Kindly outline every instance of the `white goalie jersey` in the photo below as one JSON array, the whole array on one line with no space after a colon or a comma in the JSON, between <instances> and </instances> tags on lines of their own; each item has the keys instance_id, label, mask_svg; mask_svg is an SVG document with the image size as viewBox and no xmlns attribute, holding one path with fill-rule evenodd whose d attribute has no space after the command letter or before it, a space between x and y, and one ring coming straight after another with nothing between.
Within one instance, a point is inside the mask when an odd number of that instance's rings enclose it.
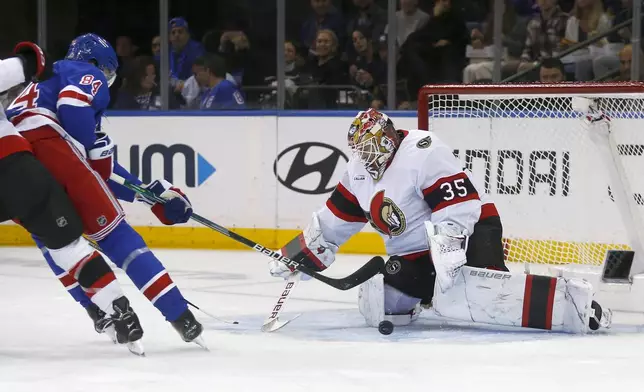
<instances>
[{"instance_id":1,"label":"white goalie jersey","mask_svg":"<svg viewBox=\"0 0 644 392\"><path fill-rule=\"evenodd\" d=\"M424 222L429 221L434 223L451 222L472 233L475 225L480 219L498 215L495 205L476 189L470 177L463 169L449 147L432 132L417 130L403 131L404 137L391 163L380 180L375 182L358 159L350 159L342 179L323 208L316 212L322 234L326 242L340 246L368 222L383 236L387 254L403 256L428 251Z\"/></svg>"},{"instance_id":2,"label":"white goalie jersey","mask_svg":"<svg viewBox=\"0 0 644 392\"><path fill-rule=\"evenodd\" d=\"M30 151L31 149L28 141L22 137L11 123L7 120L4 109L0 103L0 159L19 151ZM17 57L4 60L0 60L0 93L24 81L24 75L21 62Z\"/></svg>"}]
</instances>

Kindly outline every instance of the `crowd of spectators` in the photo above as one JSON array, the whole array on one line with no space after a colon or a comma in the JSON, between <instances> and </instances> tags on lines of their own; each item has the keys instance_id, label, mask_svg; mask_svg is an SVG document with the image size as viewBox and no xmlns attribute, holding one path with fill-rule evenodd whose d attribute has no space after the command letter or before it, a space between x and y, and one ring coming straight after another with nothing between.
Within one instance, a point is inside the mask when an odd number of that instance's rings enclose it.
<instances>
[{"instance_id":1,"label":"crowd of spectators","mask_svg":"<svg viewBox=\"0 0 644 392\"><path fill-rule=\"evenodd\" d=\"M390 54L396 58L396 109L414 109L417 91L422 85L432 83L484 83L493 80L494 0L399 0L396 15L396 53L388 53L388 29L386 1L366 0L351 0L351 10L343 12L330 0L301 0L310 2L309 16L300 20L298 29L291 29L283 45L286 76L286 107L292 109L332 109L370 106L383 109L387 100L387 61ZM120 77L112 107L125 110L157 110L161 108L160 83L168 83L171 91L170 109L226 109L273 108L276 104L276 67L250 39L244 28L233 28L208 31L200 37L193 36L188 19L176 17L169 21L169 37L151 36L148 47L138 47L129 36L118 36L113 43L121 62ZM606 32L616 25L632 17L632 0L504 0L501 25L503 52L501 65L502 79L520 73L516 81L556 82L560 81L629 80L632 49L630 27L620 29L588 46L563 56L562 52L574 45ZM170 79L161 81L159 69L160 47L167 44L169 48Z\"/></svg>"}]
</instances>

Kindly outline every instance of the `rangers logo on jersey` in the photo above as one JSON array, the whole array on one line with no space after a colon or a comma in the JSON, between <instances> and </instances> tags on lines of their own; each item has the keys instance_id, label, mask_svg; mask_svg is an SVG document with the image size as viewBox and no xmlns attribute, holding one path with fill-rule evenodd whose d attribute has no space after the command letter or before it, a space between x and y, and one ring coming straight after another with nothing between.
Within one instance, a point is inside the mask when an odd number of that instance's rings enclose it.
<instances>
[{"instance_id":1,"label":"rangers logo on jersey","mask_svg":"<svg viewBox=\"0 0 644 392\"><path fill-rule=\"evenodd\" d=\"M368 215L369 220L372 226L378 231L391 237L401 235L406 229L406 217L400 208L389 198L385 197L385 191L381 190L372 198Z\"/></svg>"}]
</instances>

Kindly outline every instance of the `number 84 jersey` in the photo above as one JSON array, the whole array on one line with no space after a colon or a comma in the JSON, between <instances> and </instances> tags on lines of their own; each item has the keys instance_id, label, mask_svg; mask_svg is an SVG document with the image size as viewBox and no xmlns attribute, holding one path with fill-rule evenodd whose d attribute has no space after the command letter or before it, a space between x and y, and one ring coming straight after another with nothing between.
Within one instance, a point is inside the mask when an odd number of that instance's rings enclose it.
<instances>
[{"instance_id":1,"label":"number 84 jersey","mask_svg":"<svg viewBox=\"0 0 644 392\"><path fill-rule=\"evenodd\" d=\"M19 132L27 132L45 126L51 127L64 138L73 142L83 152L94 143L95 137L94 133L109 102L109 90L106 79L101 70L92 64L78 61L62 60L55 63L53 68L54 74L50 79L39 83L30 83L6 110L7 117L14 125Z\"/></svg>"},{"instance_id":2,"label":"number 84 jersey","mask_svg":"<svg viewBox=\"0 0 644 392\"><path fill-rule=\"evenodd\" d=\"M496 208L484 193L480 193L472 182L470 175L461 169L460 163L449 147L432 132L418 130L400 131L404 137L389 166L379 181L374 181L359 160L351 157L344 176L322 209L317 213L325 240L339 246L360 230L368 222L382 235L388 255L406 255L429 250L424 227L425 220L435 223L450 221L473 233L475 225L479 220L498 215Z\"/></svg>"}]
</instances>

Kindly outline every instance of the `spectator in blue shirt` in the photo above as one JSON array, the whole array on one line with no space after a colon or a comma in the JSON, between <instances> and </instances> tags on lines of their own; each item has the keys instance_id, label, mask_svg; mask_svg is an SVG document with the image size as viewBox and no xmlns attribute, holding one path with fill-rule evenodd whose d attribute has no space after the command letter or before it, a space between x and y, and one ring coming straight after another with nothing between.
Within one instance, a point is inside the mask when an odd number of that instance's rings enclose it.
<instances>
[{"instance_id":1,"label":"spectator in blue shirt","mask_svg":"<svg viewBox=\"0 0 644 392\"><path fill-rule=\"evenodd\" d=\"M217 55L211 54L206 54L196 59L194 66L194 73L198 84L208 89L201 95L200 102L200 109L205 110L225 110L246 109L245 101L243 96L236 84L226 79L226 64L223 58Z\"/></svg>"},{"instance_id":2,"label":"spectator in blue shirt","mask_svg":"<svg viewBox=\"0 0 644 392\"><path fill-rule=\"evenodd\" d=\"M169 24L171 51L169 62L171 82L176 91L180 91L184 81L192 75L192 66L196 58L203 54L204 50L200 42L191 40L188 25L185 19L177 17L170 20Z\"/></svg>"}]
</instances>

